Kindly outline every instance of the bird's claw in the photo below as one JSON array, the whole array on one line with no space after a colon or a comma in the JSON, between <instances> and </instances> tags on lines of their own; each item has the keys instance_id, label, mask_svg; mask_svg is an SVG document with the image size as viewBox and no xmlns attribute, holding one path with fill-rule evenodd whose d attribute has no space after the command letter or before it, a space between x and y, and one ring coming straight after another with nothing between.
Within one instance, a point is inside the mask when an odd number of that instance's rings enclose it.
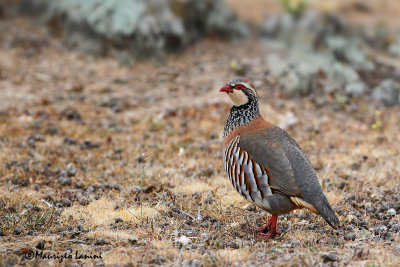
<instances>
[{"instance_id":1,"label":"bird's claw","mask_svg":"<svg viewBox=\"0 0 400 267\"><path fill-rule=\"evenodd\" d=\"M279 232L269 232L267 233L259 233L259 238L262 239L267 240L272 239L276 236L282 234Z\"/></svg>"},{"instance_id":2,"label":"bird's claw","mask_svg":"<svg viewBox=\"0 0 400 267\"><path fill-rule=\"evenodd\" d=\"M266 224L262 226L257 228L256 230L260 231L259 236L262 239L271 239L275 237L276 235L280 235L280 233L276 231L277 220L277 216L275 215L270 218L270 219Z\"/></svg>"}]
</instances>

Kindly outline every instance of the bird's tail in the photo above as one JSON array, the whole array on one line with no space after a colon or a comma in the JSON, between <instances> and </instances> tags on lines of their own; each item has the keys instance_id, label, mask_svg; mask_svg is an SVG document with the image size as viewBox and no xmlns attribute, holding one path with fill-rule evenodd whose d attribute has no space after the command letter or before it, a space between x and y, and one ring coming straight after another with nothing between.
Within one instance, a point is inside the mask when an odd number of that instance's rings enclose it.
<instances>
[{"instance_id":1,"label":"bird's tail","mask_svg":"<svg viewBox=\"0 0 400 267\"><path fill-rule=\"evenodd\" d=\"M318 198L318 202L313 205L315 207L318 212L324 219L332 228L336 229L340 227L340 222L327 199L326 199L325 195L322 194L322 196Z\"/></svg>"}]
</instances>

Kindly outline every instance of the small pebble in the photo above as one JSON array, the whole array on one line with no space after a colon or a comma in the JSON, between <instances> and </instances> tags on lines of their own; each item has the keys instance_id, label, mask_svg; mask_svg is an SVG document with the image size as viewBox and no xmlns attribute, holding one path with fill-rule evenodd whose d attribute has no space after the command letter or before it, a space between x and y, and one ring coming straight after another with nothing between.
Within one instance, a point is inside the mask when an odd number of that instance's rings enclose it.
<instances>
[{"instance_id":1,"label":"small pebble","mask_svg":"<svg viewBox=\"0 0 400 267\"><path fill-rule=\"evenodd\" d=\"M232 241L233 242L230 242L229 246L231 247L229 248L238 249L239 247L239 246L236 242Z\"/></svg>"},{"instance_id":2,"label":"small pebble","mask_svg":"<svg viewBox=\"0 0 400 267\"><path fill-rule=\"evenodd\" d=\"M111 187L116 190L119 191L121 190L121 186L117 184L113 184Z\"/></svg>"},{"instance_id":3,"label":"small pebble","mask_svg":"<svg viewBox=\"0 0 400 267\"><path fill-rule=\"evenodd\" d=\"M350 240L354 241L356 239L356 235L353 233L349 233L343 238L346 240Z\"/></svg>"},{"instance_id":4,"label":"small pebble","mask_svg":"<svg viewBox=\"0 0 400 267\"><path fill-rule=\"evenodd\" d=\"M400 224L394 224L391 229L393 233L394 232L396 233L400 232Z\"/></svg>"},{"instance_id":5,"label":"small pebble","mask_svg":"<svg viewBox=\"0 0 400 267\"><path fill-rule=\"evenodd\" d=\"M202 266L202 261L198 259L193 259L192 264L193 267L197 267Z\"/></svg>"},{"instance_id":6,"label":"small pebble","mask_svg":"<svg viewBox=\"0 0 400 267\"><path fill-rule=\"evenodd\" d=\"M36 248L42 250L44 249L44 242L42 241L38 241L37 245L36 243Z\"/></svg>"},{"instance_id":7,"label":"small pebble","mask_svg":"<svg viewBox=\"0 0 400 267\"><path fill-rule=\"evenodd\" d=\"M185 246L189 244L190 242L191 244L191 240L187 237L185 236L181 236L180 238L176 240L176 241L182 245L183 246Z\"/></svg>"},{"instance_id":8,"label":"small pebble","mask_svg":"<svg viewBox=\"0 0 400 267\"><path fill-rule=\"evenodd\" d=\"M53 124L48 124L48 129L47 127L46 133L50 135L56 135L59 131L57 126Z\"/></svg>"},{"instance_id":9,"label":"small pebble","mask_svg":"<svg viewBox=\"0 0 400 267\"><path fill-rule=\"evenodd\" d=\"M396 210L393 208L392 208L388 210L387 213L387 214L391 216L395 216L396 214Z\"/></svg>"},{"instance_id":10,"label":"small pebble","mask_svg":"<svg viewBox=\"0 0 400 267\"><path fill-rule=\"evenodd\" d=\"M210 197L209 197L206 199L205 199L204 203L207 204L212 204L215 200L216 199L212 196Z\"/></svg>"},{"instance_id":11,"label":"small pebble","mask_svg":"<svg viewBox=\"0 0 400 267\"><path fill-rule=\"evenodd\" d=\"M102 238L98 238L97 240L96 238L95 245L102 245L106 244L105 240Z\"/></svg>"},{"instance_id":12,"label":"small pebble","mask_svg":"<svg viewBox=\"0 0 400 267\"><path fill-rule=\"evenodd\" d=\"M70 207L71 205L71 201L68 199L63 199L62 201L62 205L65 207Z\"/></svg>"},{"instance_id":13,"label":"small pebble","mask_svg":"<svg viewBox=\"0 0 400 267\"><path fill-rule=\"evenodd\" d=\"M58 179L58 181L61 185L66 186L68 186L72 184L72 182L71 178L67 177L61 176Z\"/></svg>"},{"instance_id":14,"label":"small pebble","mask_svg":"<svg viewBox=\"0 0 400 267\"><path fill-rule=\"evenodd\" d=\"M93 142L89 140L85 140L81 146L81 149L90 149L97 148L101 146L101 143L99 142Z\"/></svg>"},{"instance_id":15,"label":"small pebble","mask_svg":"<svg viewBox=\"0 0 400 267\"><path fill-rule=\"evenodd\" d=\"M134 238L130 237L132 238L128 238L128 242L133 245L136 244L137 244L138 240L138 238L132 237Z\"/></svg>"},{"instance_id":16,"label":"small pebble","mask_svg":"<svg viewBox=\"0 0 400 267\"><path fill-rule=\"evenodd\" d=\"M72 177L76 175L77 171L77 169L73 166L71 167L67 170L67 173L68 177Z\"/></svg>"},{"instance_id":17,"label":"small pebble","mask_svg":"<svg viewBox=\"0 0 400 267\"><path fill-rule=\"evenodd\" d=\"M85 206L89 204L89 200L85 197L82 197L80 200L80 205Z\"/></svg>"},{"instance_id":18,"label":"small pebble","mask_svg":"<svg viewBox=\"0 0 400 267\"><path fill-rule=\"evenodd\" d=\"M44 200L49 201L53 200L51 196L52 195L46 194L48 195L44 195L43 198Z\"/></svg>"},{"instance_id":19,"label":"small pebble","mask_svg":"<svg viewBox=\"0 0 400 267\"><path fill-rule=\"evenodd\" d=\"M367 220L369 219L365 219L361 221L360 220L360 225L363 226L367 226L369 221Z\"/></svg>"},{"instance_id":20,"label":"small pebble","mask_svg":"<svg viewBox=\"0 0 400 267\"><path fill-rule=\"evenodd\" d=\"M115 221L115 223L122 223L123 221L123 219L121 218L116 218Z\"/></svg>"},{"instance_id":21,"label":"small pebble","mask_svg":"<svg viewBox=\"0 0 400 267\"><path fill-rule=\"evenodd\" d=\"M206 221L204 222L203 222L199 225L204 228L208 228L210 225L210 223Z\"/></svg>"},{"instance_id":22,"label":"small pebble","mask_svg":"<svg viewBox=\"0 0 400 267\"><path fill-rule=\"evenodd\" d=\"M218 137L219 136L215 133L211 133L210 135L210 139L217 139Z\"/></svg>"},{"instance_id":23,"label":"small pebble","mask_svg":"<svg viewBox=\"0 0 400 267\"><path fill-rule=\"evenodd\" d=\"M22 232L23 231L18 228L15 228L14 231L15 236L16 235L20 235Z\"/></svg>"},{"instance_id":24,"label":"small pebble","mask_svg":"<svg viewBox=\"0 0 400 267\"><path fill-rule=\"evenodd\" d=\"M256 209L254 205L250 203L246 204L246 205L241 208L248 211L255 211Z\"/></svg>"},{"instance_id":25,"label":"small pebble","mask_svg":"<svg viewBox=\"0 0 400 267\"><path fill-rule=\"evenodd\" d=\"M144 163L145 162L145 158L141 155L136 158L136 159L138 162L139 163Z\"/></svg>"},{"instance_id":26,"label":"small pebble","mask_svg":"<svg viewBox=\"0 0 400 267\"><path fill-rule=\"evenodd\" d=\"M361 164L359 163L354 163L351 165L351 169L354 170L359 170L361 166Z\"/></svg>"},{"instance_id":27,"label":"small pebble","mask_svg":"<svg viewBox=\"0 0 400 267\"><path fill-rule=\"evenodd\" d=\"M65 137L63 142L68 145L75 145L79 144L77 140L74 139L69 137Z\"/></svg>"},{"instance_id":28,"label":"small pebble","mask_svg":"<svg viewBox=\"0 0 400 267\"><path fill-rule=\"evenodd\" d=\"M68 107L61 111L61 116L63 116L67 118L69 120L77 120L79 121L83 119L77 110L73 108Z\"/></svg>"},{"instance_id":29,"label":"small pebble","mask_svg":"<svg viewBox=\"0 0 400 267\"><path fill-rule=\"evenodd\" d=\"M371 206L367 208L366 211L370 213L376 212L374 211L376 210L374 206Z\"/></svg>"},{"instance_id":30,"label":"small pebble","mask_svg":"<svg viewBox=\"0 0 400 267\"><path fill-rule=\"evenodd\" d=\"M84 227L84 226L80 225L77 227L80 232L85 232L86 233L90 231L88 230Z\"/></svg>"},{"instance_id":31,"label":"small pebble","mask_svg":"<svg viewBox=\"0 0 400 267\"><path fill-rule=\"evenodd\" d=\"M322 257L325 263L326 262L331 261L331 262L338 261L339 259L338 255L334 253L329 253L322 256Z\"/></svg>"}]
</instances>

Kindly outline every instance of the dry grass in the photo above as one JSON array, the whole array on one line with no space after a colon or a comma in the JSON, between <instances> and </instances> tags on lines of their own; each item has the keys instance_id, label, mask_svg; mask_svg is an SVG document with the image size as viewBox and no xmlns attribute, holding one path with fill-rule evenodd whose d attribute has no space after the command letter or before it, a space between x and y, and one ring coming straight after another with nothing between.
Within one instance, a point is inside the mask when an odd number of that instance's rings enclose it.
<instances>
[{"instance_id":1,"label":"dry grass","mask_svg":"<svg viewBox=\"0 0 400 267\"><path fill-rule=\"evenodd\" d=\"M295 4L301 2L306 2L309 9L313 9L322 10L326 12L340 13L355 25L362 25L369 24L374 25L378 23L384 24L392 27L399 28L400 23L400 19L398 15L400 11L400 7L398 2L390 0L371 0L357 1L335 0L292 0L288 1ZM235 0L226 0L234 9L239 16L249 22L257 24L262 23L265 18L272 15L283 11L282 0L251 0L247 1Z\"/></svg>"},{"instance_id":2,"label":"dry grass","mask_svg":"<svg viewBox=\"0 0 400 267\"><path fill-rule=\"evenodd\" d=\"M114 222L118 218L119 218L126 222L131 222L135 226L144 222L148 222L156 220L160 215L160 211L167 209L163 206L154 207L156 208L146 206L142 207L138 206L134 208L120 208L116 209L115 206L116 201L103 198L95 200L86 206L73 206L69 208L66 208L62 215L66 221L73 220L71 221L83 220L86 227L95 228L101 226L108 225Z\"/></svg>"},{"instance_id":3,"label":"dry grass","mask_svg":"<svg viewBox=\"0 0 400 267\"><path fill-rule=\"evenodd\" d=\"M251 61L267 51L256 43L248 42L233 44L206 41L190 49L181 56L170 56L163 62L140 62L131 67L121 67L113 58L94 58L64 49L59 40L50 38L44 46L33 48L23 43L10 47L0 46L0 162L2 166L0 170L0 229L4 235L0 239L0 266L12 260L16 264L36 264L21 257L21 250L34 249L38 241L43 241L47 253L63 252L68 249L97 253L102 252L104 264L163 265L198 264L206 266L257 265L295 266L324 265L324 255L330 252L338 255L337 263L342 266L386 266L399 264L399 235L392 226L400 222L399 216L378 218L380 213L386 216L387 206L399 202L400 162L400 107L383 108L364 101L354 101L350 106L338 106L333 97L327 96L326 105L320 108L313 104L313 96L292 100L284 99L267 83L263 59ZM229 67L232 59L250 64L249 77L263 84L259 90L263 116L278 125L288 112L294 112L299 122L287 130L302 146L316 168L324 190L345 224L345 229L334 231L319 217L299 210L279 218L279 228L283 235L269 242L259 241L253 228L262 224L268 215L259 209L252 210L232 188L223 171L219 140L229 109L228 100L216 90L235 74ZM30 25L24 19L8 20L9 35L0 37L2 43L9 43L22 34L28 41L32 33L45 40L46 30ZM182 250L178 240L182 235L192 240ZM81 119L65 113L67 107L80 114ZM143 194L140 201L141 171L144 165ZM380 234L375 229L381 226L391 227ZM42 260L35 263L53 265L53 260ZM380 127L372 127L378 119L382 122ZM374 207L380 212L367 212L369 207ZM79 260L89 265L97 261ZM348 233L354 234L354 240L347 238Z\"/></svg>"}]
</instances>

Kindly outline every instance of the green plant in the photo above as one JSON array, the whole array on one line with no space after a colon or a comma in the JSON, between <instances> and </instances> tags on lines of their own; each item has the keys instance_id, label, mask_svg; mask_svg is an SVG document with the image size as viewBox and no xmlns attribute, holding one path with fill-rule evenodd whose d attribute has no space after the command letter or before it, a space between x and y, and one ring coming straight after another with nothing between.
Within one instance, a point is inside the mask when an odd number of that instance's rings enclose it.
<instances>
[{"instance_id":1,"label":"green plant","mask_svg":"<svg viewBox=\"0 0 400 267\"><path fill-rule=\"evenodd\" d=\"M285 12L297 17L298 16L299 16L304 12L308 5L308 1L306 0L280 0L281 4L285 11Z\"/></svg>"}]
</instances>

